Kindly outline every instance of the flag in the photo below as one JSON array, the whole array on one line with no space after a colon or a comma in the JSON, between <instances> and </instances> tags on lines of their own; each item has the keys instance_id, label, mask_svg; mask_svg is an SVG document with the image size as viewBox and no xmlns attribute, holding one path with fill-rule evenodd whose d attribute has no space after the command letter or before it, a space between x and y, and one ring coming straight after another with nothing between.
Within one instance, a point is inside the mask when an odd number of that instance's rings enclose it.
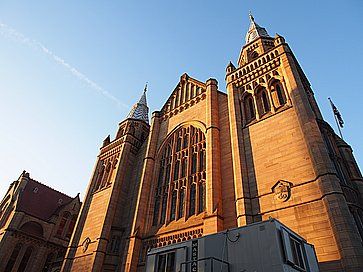
<instances>
[{"instance_id":1,"label":"flag","mask_svg":"<svg viewBox=\"0 0 363 272\"><path fill-rule=\"evenodd\" d=\"M343 128L344 122L340 113L330 98L328 98L330 102L333 112L338 122L340 127Z\"/></svg>"}]
</instances>

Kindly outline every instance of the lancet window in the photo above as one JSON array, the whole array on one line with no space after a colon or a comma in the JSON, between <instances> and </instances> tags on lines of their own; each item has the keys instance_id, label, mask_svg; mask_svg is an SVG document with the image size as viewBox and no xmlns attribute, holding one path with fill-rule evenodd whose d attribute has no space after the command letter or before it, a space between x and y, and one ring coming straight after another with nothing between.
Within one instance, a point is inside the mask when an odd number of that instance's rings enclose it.
<instances>
[{"instance_id":1,"label":"lancet window","mask_svg":"<svg viewBox=\"0 0 363 272\"><path fill-rule=\"evenodd\" d=\"M261 116L269 112L270 110L270 104L267 92L268 91L264 88L260 88L257 93L256 95L257 101L258 109L260 116Z\"/></svg>"},{"instance_id":2,"label":"lancet window","mask_svg":"<svg viewBox=\"0 0 363 272\"><path fill-rule=\"evenodd\" d=\"M286 104L286 98L284 90L281 84L281 82L276 80L276 81L273 82L271 86L271 93L274 104L277 107L279 107L285 104Z\"/></svg>"},{"instance_id":3,"label":"lancet window","mask_svg":"<svg viewBox=\"0 0 363 272\"><path fill-rule=\"evenodd\" d=\"M153 219L152 221L154 226L183 218L187 218L205 211L205 201L206 159L206 145L204 133L198 128L191 126L187 126L179 129L170 136L160 152L158 175L155 180L156 185L155 192Z\"/></svg>"},{"instance_id":4,"label":"lancet window","mask_svg":"<svg viewBox=\"0 0 363 272\"><path fill-rule=\"evenodd\" d=\"M108 186L107 185L111 184L111 180L113 172L113 171L116 167L118 161L117 156L119 155L117 155L110 158L104 160L100 162L95 179L96 179L95 184L94 191L98 191Z\"/></svg>"},{"instance_id":5,"label":"lancet window","mask_svg":"<svg viewBox=\"0 0 363 272\"><path fill-rule=\"evenodd\" d=\"M287 103L287 95L281 82L277 79L273 79L271 84L265 87L258 86L253 96L251 93L244 94L242 101L242 111L244 123L247 124L256 119L258 120L270 111L274 112L278 109L283 106Z\"/></svg>"},{"instance_id":6,"label":"lancet window","mask_svg":"<svg viewBox=\"0 0 363 272\"><path fill-rule=\"evenodd\" d=\"M247 95L244 99L244 110L246 122L250 122L250 121L254 120L256 115L255 114L254 101L252 95Z\"/></svg>"}]
</instances>

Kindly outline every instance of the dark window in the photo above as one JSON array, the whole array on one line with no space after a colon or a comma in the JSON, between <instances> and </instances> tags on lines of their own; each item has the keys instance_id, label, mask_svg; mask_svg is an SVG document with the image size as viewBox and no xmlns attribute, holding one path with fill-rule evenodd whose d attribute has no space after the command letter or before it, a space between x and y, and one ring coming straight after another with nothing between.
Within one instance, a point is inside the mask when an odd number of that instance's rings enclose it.
<instances>
[{"instance_id":1,"label":"dark window","mask_svg":"<svg viewBox=\"0 0 363 272\"><path fill-rule=\"evenodd\" d=\"M263 91L262 94L262 99L263 113L266 113L270 111L270 106L268 100L267 95L265 91Z\"/></svg>"},{"instance_id":2,"label":"dark window","mask_svg":"<svg viewBox=\"0 0 363 272\"><path fill-rule=\"evenodd\" d=\"M244 110L246 122L250 122L251 120L255 119L255 114L254 103L252 95L248 95L244 100Z\"/></svg>"},{"instance_id":3,"label":"dark window","mask_svg":"<svg viewBox=\"0 0 363 272\"><path fill-rule=\"evenodd\" d=\"M159 170L158 185L159 188L162 184L164 177L164 170L163 161L162 163Z\"/></svg>"},{"instance_id":4,"label":"dark window","mask_svg":"<svg viewBox=\"0 0 363 272\"><path fill-rule=\"evenodd\" d=\"M69 224L68 229L66 234L66 238L70 238L73 232L73 228L74 229L77 217L76 215L73 215Z\"/></svg>"},{"instance_id":5,"label":"dark window","mask_svg":"<svg viewBox=\"0 0 363 272\"><path fill-rule=\"evenodd\" d=\"M175 252L169 252L171 253L162 254L158 255L157 268L156 272L174 272L175 270Z\"/></svg>"},{"instance_id":6,"label":"dark window","mask_svg":"<svg viewBox=\"0 0 363 272\"><path fill-rule=\"evenodd\" d=\"M158 221L159 212L160 204L160 198L158 195L155 199L154 211L153 218L153 226L156 226Z\"/></svg>"},{"instance_id":7,"label":"dark window","mask_svg":"<svg viewBox=\"0 0 363 272\"><path fill-rule=\"evenodd\" d=\"M286 101L285 100L285 96L284 96L282 88L279 83L276 83L275 87L277 94L278 100L280 105L284 105Z\"/></svg>"},{"instance_id":8,"label":"dark window","mask_svg":"<svg viewBox=\"0 0 363 272\"><path fill-rule=\"evenodd\" d=\"M198 213L200 213L204 211L205 209L205 183L199 183L199 204Z\"/></svg>"},{"instance_id":9,"label":"dark window","mask_svg":"<svg viewBox=\"0 0 363 272\"><path fill-rule=\"evenodd\" d=\"M182 218L184 215L184 201L185 195L185 191L183 188L179 190L179 207L178 218Z\"/></svg>"},{"instance_id":10,"label":"dark window","mask_svg":"<svg viewBox=\"0 0 363 272\"><path fill-rule=\"evenodd\" d=\"M196 173L197 167L197 153L193 152L192 159L191 173L194 174Z\"/></svg>"},{"instance_id":11,"label":"dark window","mask_svg":"<svg viewBox=\"0 0 363 272\"><path fill-rule=\"evenodd\" d=\"M10 257L6 266L5 271L11 271L16 261L20 251L22 247L22 245L21 244L17 244L14 249Z\"/></svg>"},{"instance_id":12,"label":"dark window","mask_svg":"<svg viewBox=\"0 0 363 272\"><path fill-rule=\"evenodd\" d=\"M56 235L58 236L62 236L63 232L64 229L70 215L68 212L64 212L58 227Z\"/></svg>"},{"instance_id":13,"label":"dark window","mask_svg":"<svg viewBox=\"0 0 363 272\"><path fill-rule=\"evenodd\" d=\"M165 184L168 184L169 182L170 176L171 164L168 164L166 168L165 179Z\"/></svg>"},{"instance_id":14,"label":"dark window","mask_svg":"<svg viewBox=\"0 0 363 272\"><path fill-rule=\"evenodd\" d=\"M161 216L160 223L163 224L165 223L166 212L167 200L167 195L166 193L163 197L162 203L162 207Z\"/></svg>"},{"instance_id":15,"label":"dark window","mask_svg":"<svg viewBox=\"0 0 363 272\"><path fill-rule=\"evenodd\" d=\"M187 148L188 146L188 141L189 135L187 134L185 134L183 140L183 149Z\"/></svg>"},{"instance_id":16,"label":"dark window","mask_svg":"<svg viewBox=\"0 0 363 272\"><path fill-rule=\"evenodd\" d=\"M42 271L44 272L48 272L51 271L51 268L54 255L53 253L49 253L47 256L44 266Z\"/></svg>"},{"instance_id":17,"label":"dark window","mask_svg":"<svg viewBox=\"0 0 363 272\"><path fill-rule=\"evenodd\" d=\"M27 267L28 263L33 251L33 247L31 246L29 246L26 250L20 263L18 270L18 272L21 272L25 271L26 267Z\"/></svg>"},{"instance_id":18,"label":"dark window","mask_svg":"<svg viewBox=\"0 0 363 272\"><path fill-rule=\"evenodd\" d=\"M255 116L254 108L253 104L253 100L251 96L248 100L248 103L249 113L252 120Z\"/></svg>"},{"instance_id":19,"label":"dark window","mask_svg":"<svg viewBox=\"0 0 363 272\"><path fill-rule=\"evenodd\" d=\"M190 188L190 201L189 212L189 216L191 216L195 214L196 195L196 187L195 183L192 183L191 187Z\"/></svg>"},{"instance_id":20,"label":"dark window","mask_svg":"<svg viewBox=\"0 0 363 272\"><path fill-rule=\"evenodd\" d=\"M188 161L186 157L182 159L182 170L181 177L186 177L187 173L187 163Z\"/></svg>"},{"instance_id":21,"label":"dark window","mask_svg":"<svg viewBox=\"0 0 363 272\"><path fill-rule=\"evenodd\" d=\"M170 213L170 220L175 220L176 210L177 195L177 191L175 190L173 190L171 202Z\"/></svg>"},{"instance_id":22,"label":"dark window","mask_svg":"<svg viewBox=\"0 0 363 272\"><path fill-rule=\"evenodd\" d=\"M178 180L179 176L180 160L177 160L175 164L174 171L174 179L172 180Z\"/></svg>"},{"instance_id":23,"label":"dark window","mask_svg":"<svg viewBox=\"0 0 363 272\"><path fill-rule=\"evenodd\" d=\"M176 150L177 152L181 150L182 138L180 137L178 137L177 141Z\"/></svg>"},{"instance_id":24,"label":"dark window","mask_svg":"<svg viewBox=\"0 0 363 272\"><path fill-rule=\"evenodd\" d=\"M199 159L199 168L200 168L199 170L200 172L205 171L205 151L204 149L200 151L199 154L200 158Z\"/></svg>"},{"instance_id":25,"label":"dark window","mask_svg":"<svg viewBox=\"0 0 363 272\"><path fill-rule=\"evenodd\" d=\"M292 252L294 264L303 269L305 269L305 266L303 257L302 246L301 242L296 239L295 239L292 237L290 237L290 240Z\"/></svg>"}]
</instances>

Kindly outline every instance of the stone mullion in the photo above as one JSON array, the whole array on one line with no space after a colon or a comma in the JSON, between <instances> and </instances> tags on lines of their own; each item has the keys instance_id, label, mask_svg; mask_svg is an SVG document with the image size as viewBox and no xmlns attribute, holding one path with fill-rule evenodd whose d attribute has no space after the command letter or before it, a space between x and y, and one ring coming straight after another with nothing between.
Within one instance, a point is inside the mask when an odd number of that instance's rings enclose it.
<instances>
[{"instance_id":1,"label":"stone mullion","mask_svg":"<svg viewBox=\"0 0 363 272\"><path fill-rule=\"evenodd\" d=\"M173 141L171 151L172 149L171 156L171 166L170 173L167 186L168 186L167 191L168 196L167 197L166 214L164 223L167 224L170 222L170 213L172 197L172 190L173 190L175 186L171 186L173 181L175 166L175 162L177 154L176 153L177 137L178 137L177 133L174 133L173 137Z\"/></svg>"},{"instance_id":2,"label":"stone mullion","mask_svg":"<svg viewBox=\"0 0 363 272\"><path fill-rule=\"evenodd\" d=\"M185 197L184 214L184 220L188 220L187 219L189 216L190 196L191 176L191 172L192 154L193 150L192 145L192 129L193 128L189 127L188 142L188 146L187 150L188 150L187 162L186 181L185 192L184 199Z\"/></svg>"}]
</instances>

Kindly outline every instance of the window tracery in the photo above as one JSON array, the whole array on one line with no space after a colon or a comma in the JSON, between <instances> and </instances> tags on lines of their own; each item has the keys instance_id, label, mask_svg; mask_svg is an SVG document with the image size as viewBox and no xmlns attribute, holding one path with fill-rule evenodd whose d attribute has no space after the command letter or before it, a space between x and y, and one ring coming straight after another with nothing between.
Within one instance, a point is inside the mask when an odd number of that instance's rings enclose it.
<instances>
[{"instance_id":1,"label":"window tracery","mask_svg":"<svg viewBox=\"0 0 363 272\"><path fill-rule=\"evenodd\" d=\"M170 136L160 153L158 176L156 178L157 187L155 191L153 218L152 222L154 226L183 218L188 217L201 213L205 210L205 197L206 159L205 150L206 146L204 133L198 128L191 126L187 126L179 129Z\"/></svg>"}]
</instances>

